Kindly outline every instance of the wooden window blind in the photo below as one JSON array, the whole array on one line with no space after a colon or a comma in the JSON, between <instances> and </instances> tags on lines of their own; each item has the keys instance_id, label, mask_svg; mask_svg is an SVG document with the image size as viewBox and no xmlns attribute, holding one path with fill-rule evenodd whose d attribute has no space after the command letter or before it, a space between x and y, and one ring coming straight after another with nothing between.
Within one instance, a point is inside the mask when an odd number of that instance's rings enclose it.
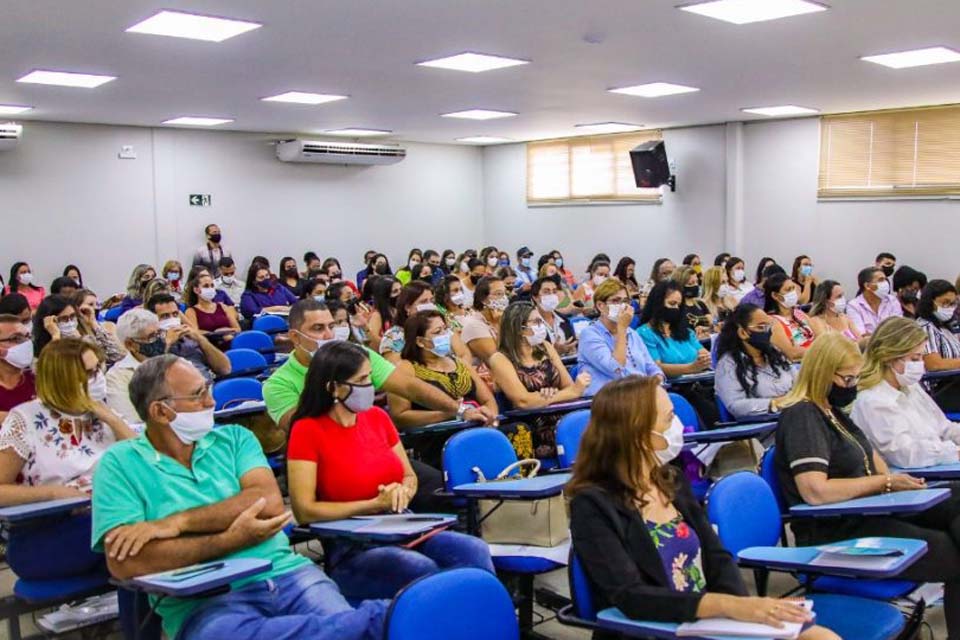
<instances>
[{"instance_id":1,"label":"wooden window blind","mask_svg":"<svg viewBox=\"0 0 960 640\"><path fill-rule=\"evenodd\" d=\"M639 189L635 185L629 151L642 142L663 139L660 130L532 142L527 144L527 201L531 204L631 201L661 202L661 189Z\"/></svg>"},{"instance_id":2,"label":"wooden window blind","mask_svg":"<svg viewBox=\"0 0 960 640\"><path fill-rule=\"evenodd\" d=\"M857 113L822 117L818 198L930 196L960 195L960 104L925 108Z\"/></svg>"}]
</instances>

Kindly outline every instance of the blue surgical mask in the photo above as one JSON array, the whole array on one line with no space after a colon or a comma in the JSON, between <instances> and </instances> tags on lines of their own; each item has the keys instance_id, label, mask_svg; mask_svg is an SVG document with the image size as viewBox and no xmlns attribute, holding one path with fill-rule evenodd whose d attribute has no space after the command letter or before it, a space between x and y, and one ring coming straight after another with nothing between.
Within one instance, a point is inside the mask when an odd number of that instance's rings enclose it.
<instances>
[{"instance_id":1,"label":"blue surgical mask","mask_svg":"<svg viewBox=\"0 0 960 640\"><path fill-rule=\"evenodd\" d=\"M370 409L373 405L375 397L375 390L372 384L362 385L347 383L341 383L350 387L350 391L346 398L342 399L342 404L350 411L356 414L364 412Z\"/></svg>"},{"instance_id":2,"label":"blue surgical mask","mask_svg":"<svg viewBox=\"0 0 960 640\"><path fill-rule=\"evenodd\" d=\"M449 331L433 337L431 340L433 347L429 351L440 357L444 357L449 356L452 350L451 343L452 335Z\"/></svg>"},{"instance_id":3,"label":"blue surgical mask","mask_svg":"<svg viewBox=\"0 0 960 640\"><path fill-rule=\"evenodd\" d=\"M531 263L531 259L528 257L523 257L525 258L521 258L521 265L526 268L529 268Z\"/></svg>"},{"instance_id":4,"label":"blue surgical mask","mask_svg":"<svg viewBox=\"0 0 960 640\"><path fill-rule=\"evenodd\" d=\"M554 262L557 268L562 268L563 266L563 259L561 258L555 258Z\"/></svg>"},{"instance_id":5,"label":"blue surgical mask","mask_svg":"<svg viewBox=\"0 0 960 640\"><path fill-rule=\"evenodd\" d=\"M808 277L812 275L813 269L813 265L802 265L799 270L800 274L804 277Z\"/></svg>"}]
</instances>

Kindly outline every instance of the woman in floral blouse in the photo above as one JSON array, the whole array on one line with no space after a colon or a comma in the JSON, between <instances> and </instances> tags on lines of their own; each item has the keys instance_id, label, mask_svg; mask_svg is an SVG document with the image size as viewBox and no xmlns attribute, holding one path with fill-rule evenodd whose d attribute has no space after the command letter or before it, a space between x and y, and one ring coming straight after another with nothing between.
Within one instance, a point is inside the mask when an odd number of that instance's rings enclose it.
<instances>
[{"instance_id":1,"label":"woman in floral blouse","mask_svg":"<svg viewBox=\"0 0 960 640\"><path fill-rule=\"evenodd\" d=\"M77 338L63 338L47 345L40 354L36 367L36 399L19 405L11 410L0 428L0 505L5 506L62 498L88 496L91 490L93 474L100 456L115 442L137 436L135 432L105 405L106 385L103 371L104 355L98 346Z\"/></svg>"}]
</instances>

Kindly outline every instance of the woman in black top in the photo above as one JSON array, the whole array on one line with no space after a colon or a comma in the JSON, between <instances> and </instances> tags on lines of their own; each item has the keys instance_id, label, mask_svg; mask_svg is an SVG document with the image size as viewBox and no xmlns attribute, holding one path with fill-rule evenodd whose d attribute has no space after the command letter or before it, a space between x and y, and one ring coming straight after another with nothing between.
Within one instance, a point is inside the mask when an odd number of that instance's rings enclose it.
<instances>
[{"instance_id":1,"label":"woman in black top","mask_svg":"<svg viewBox=\"0 0 960 640\"><path fill-rule=\"evenodd\" d=\"M843 410L855 401L862 363L858 346L840 333L828 333L816 339L806 354L794 390L780 403L783 408L776 436L775 464L783 495L788 505L809 504L820 505L886 493L926 488L924 481L904 474L893 474L879 455L875 452L866 436ZM960 500L956 496L914 516L852 516L794 519L791 526L799 545L814 545L859 537L882 536L921 539L928 543L928 552L898 577L908 580L945 583L944 605L949 638L960 634Z\"/></svg>"},{"instance_id":2,"label":"woman in black top","mask_svg":"<svg viewBox=\"0 0 960 640\"><path fill-rule=\"evenodd\" d=\"M708 617L727 617L737 620L770 624L805 621L810 617L795 600L749 597L733 557L724 549L681 473L669 463L683 447L682 427L658 378L630 376L608 383L594 398L590 423L583 436L572 479L565 490L571 499L571 532L574 546L584 568L599 609L615 605L629 618L662 622L685 622ZM821 627L810 627L800 638L837 638L835 634ZM594 637L617 637L599 633Z\"/></svg>"}]
</instances>

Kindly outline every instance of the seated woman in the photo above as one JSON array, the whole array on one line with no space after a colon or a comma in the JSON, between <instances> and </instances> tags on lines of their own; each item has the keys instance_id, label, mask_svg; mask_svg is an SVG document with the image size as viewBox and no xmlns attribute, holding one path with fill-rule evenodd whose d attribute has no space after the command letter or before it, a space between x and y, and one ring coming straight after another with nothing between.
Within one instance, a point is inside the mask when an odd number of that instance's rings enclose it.
<instances>
[{"instance_id":1,"label":"seated woman","mask_svg":"<svg viewBox=\"0 0 960 640\"><path fill-rule=\"evenodd\" d=\"M80 270L77 265L69 264L63 269L62 276L71 278L76 284L78 288L84 288L83 278Z\"/></svg>"},{"instance_id":2,"label":"seated woman","mask_svg":"<svg viewBox=\"0 0 960 640\"><path fill-rule=\"evenodd\" d=\"M671 401L655 377L630 376L607 384L594 398L590 424L583 435L572 479L564 490L570 501L572 543L585 571L598 609L616 607L629 618L657 622L690 622L700 618L722 617L771 625L812 619L796 600L750 597L734 558L723 547L683 474L670 463L683 448L683 426L674 414ZM802 640L838 638L823 627L810 627L801 634ZM612 634L594 637L619 637Z\"/></svg>"},{"instance_id":3,"label":"seated woman","mask_svg":"<svg viewBox=\"0 0 960 640\"><path fill-rule=\"evenodd\" d=\"M497 350L502 315L509 303L506 288L502 280L492 276L482 278L477 285L474 297L473 306L475 313L465 319L460 337L475 359L475 364L486 364L488 360Z\"/></svg>"},{"instance_id":4,"label":"seated woman","mask_svg":"<svg viewBox=\"0 0 960 640\"><path fill-rule=\"evenodd\" d=\"M610 263L603 261L596 261L590 264L588 271L588 278L577 287L574 292L574 301L581 304L585 308L593 308L594 304L594 294L597 288L607 279L611 276ZM628 299L631 297L628 292Z\"/></svg>"},{"instance_id":5,"label":"seated woman","mask_svg":"<svg viewBox=\"0 0 960 640\"><path fill-rule=\"evenodd\" d=\"M702 266L702 261L699 255L695 254L687 254L682 261L682 265L689 267L697 274L699 280L697 284L702 284L702 275L703 271Z\"/></svg>"},{"instance_id":6,"label":"seated woman","mask_svg":"<svg viewBox=\"0 0 960 640\"><path fill-rule=\"evenodd\" d=\"M129 277L126 290L126 294L120 303L120 307L124 312L129 309L141 306L143 303L144 290L147 285L156 278L156 270L151 266L147 264L139 264L134 268Z\"/></svg>"},{"instance_id":7,"label":"seated woman","mask_svg":"<svg viewBox=\"0 0 960 640\"><path fill-rule=\"evenodd\" d=\"M798 286L783 273L777 273L765 279L764 292L765 299L764 310L777 323L772 338L772 344L793 361L801 360L806 350L810 346L817 335L806 314L797 308Z\"/></svg>"},{"instance_id":8,"label":"seated woman","mask_svg":"<svg viewBox=\"0 0 960 640\"><path fill-rule=\"evenodd\" d=\"M372 310L368 327L368 346L378 352L384 333L396 324L397 303L403 286L394 276L383 276L375 280L371 285L372 301Z\"/></svg>"},{"instance_id":9,"label":"seated woman","mask_svg":"<svg viewBox=\"0 0 960 640\"><path fill-rule=\"evenodd\" d=\"M553 262L557 269L567 288L572 291L577 285L573 272L567 267L564 259L560 251L555 249L550 252Z\"/></svg>"},{"instance_id":10,"label":"seated woman","mask_svg":"<svg viewBox=\"0 0 960 640\"><path fill-rule=\"evenodd\" d=\"M511 300L515 298L517 294L517 281L518 277L516 271L512 268L508 266L499 266L494 272L494 276L502 280L504 283L508 296Z\"/></svg>"},{"instance_id":11,"label":"seated woman","mask_svg":"<svg viewBox=\"0 0 960 640\"><path fill-rule=\"evenodd\" d=\"M33 316L33 331L34 354L37 358L45 346L50 343L65 338L81 338L78 315L75 308L67 297L61 296L48 296L40 304Z\"/></svg>"},{"instance_id":12,"label":"seated woman","mask_svg":"<svg viewBox=\"0 0 960 640\"><path fill-rule=\"evenodd\" d=\"M838 282L831 280L826 280L817 285L812 300L812 306L809 316L810 325L816 335L820 335L832 331L841 333L862 347L866 347L866 341L861 335L854 323L846 314L847 303L842 286Z\"/></svg>"},{"instance_id":13,"label":"seated woman","mask_svg":"<svg viewBox=\"0 0 960 640\"><path fill-rule=\"evenodd\" d=\"M881 323L869 342L857 397L851 415L853 421L860 425L872 444L888 464L901 468L924 467L942 464L954 464L960 461L960 425L950 421L920 384L925 372L923 359L928 339L926 332L914 321L906 318L889 318Z\"/></svg>"},{"instance_id":14,"label":"seated woman","mask_svg":"<svg viewBox=\"0 0 960 640\"><path fill-rule=\"evenodd\" d=\"M730 296L738 303L748 294L754 290L754 286L746 280L745 263L741 258L733 256L728 259L724 265L724 269L727 276L727 288L721 290L719 294L721 297Z\"/></svg>"},{"instance_id":15,"label":"seated woman","mask_svg":"<svg viewBox=\"0 0 960 640\"><path fill-rule=\"evenodd\" d=\"M351 317L348 311L348 307L338 300L326 301L322 300L317 301L324 302L334 319L333 328L333 339L342 341L346 341L363 346L364 342L361 338L360 332L354 331Z\"/></svg>"},{"instance_id":16,"label":"seated woman","mask_svg":"<svg viewBox=\"0 0 960 640\"><path fill-rule=\"evenodd\" d=\"M571 378L559 355L547 338L548 332L540 313L531 302L519 301L508 305L501 321L498 350L488 360L491 373L497 386L514 408L523 409L540 408L581 398L590 384L590 373L580 373L575 381ZM529 425L511 425L508 435L520 459L529 458L551 459L556 457L556 425L559 415L534 416Z\"/></svg>"},{"instance_id":17,"label":"seated woman","mask_svg":"<svg viewBox=\"0 0 960 640\"><path fill-rule=\"evenodd\" d=\"M246 319L252 321L257 315L273 313L287 313L291 305L297 302L297 298L290 293L285 287L278 285L270 273L269 268L259 263L251 264L247 274L245 290L241 297L240 306L241 312Z\"/></svg>"},{"instance_id":18,"label":"seated woman","mask_svg":"<svg viewBox=\"0 0 960 640\"><path fill-rule=\"evenodd\" d=\"M681 305L681 311L689 326L695 330L698 340L709 338L714 331L714 325L711 312L702 299L699 274L690 266L678 268L671 277L682 289L683 298Z\"/></svg>"},{"instance_id":19,"label":"seated woman","mask_svg":"<svg viewBox=\"0 0 960 640\"><path fill-rule=\"evenodd\" d=\"M303 291L303 287L306 281L300 275L295 258L289 256L285 256L280 260L279 267L279 284L285 288L295 297L299 299Z\"/></svg>"},{"instance_id":20,"label":"seated woman","mask_svg":"<svg viewBox=\"0 0 960 640\"><path fill-rule=\"evenodd\" d=\"M183 292L184 273L182 265L179 261L173 260L169 260L164 263L161 273L163 278L168 284L168 291L176 300L180 304ZM150 298L148 296L145 300Z\"/></svg>"},{"instance_id":21,"label":"seated woman","mask_svg":"<svg viewBox=\"0 0 960 640\"><path fill-rule=\"evenodd\" d=\"M397 280L400 281L401 285L407 285L413 278L412 271L421 264L423 260L423 256L420 249L414 248L409 252L407 262L394 274Z\"/></svg>"},{"instance_id":22,"label":"seated woman","mask_svg":"<svg viewBox=\"0 0 960 640\"><path fill-rule=\"evenodd\" d=\"M183 299L188 308L184 313L185 320L188 325L197 329L209 338L218 346L227 346L235 334L241 331L235 307L214 301L217 291L213 278L205 271L194 280L189 283Z\"/></svg>"},{"instance_id":23,"label":"seated woman","mask_svg":"<svg viewBox=\"0 0 960 640\"><path fill-rule=\"evenodd\" d=\"M715 391L731 415L737 420L754 415L778 412L783 397L792 389L796 376L792 364L771 342L775 322L756 305L744 304L737 307L722 329L717 342L717 362L715 378Z\"/></svg>"},{"instance_id":24,"label":"seated woman","mask_svg":"<svg viewBox=\"0 0 960 640\"><path fill-rule=\"evenodd\" d=\"M781 404L783 408L776 434L775 466L785 502L790 507L801 504L822 505L863 497L925 488L925 481L907 475L893 474L859 426L843 409L856 401L863 362L856 344L837 333L828 333L816 339L804 358L795 387ZM948 637L955 637L960 630L960 502L954 497L916 515L864 517L860 514L828 518L802 518L793 520L791 525L798 546L818 545L859 537L886 536L925 540L928 546L928 553L896 577L903 580L945 583L944 603Z\"/></svg>"},{"instance_id":25,"label":"seated woman","mask_svg":"<svg viewBox=\"0 0 960 640\"><path fill-rule=\"evenodd\" d=\"M958 297L956 288L946 280L936 279L930 281L923 290L917 308L917 323L926 333L928 338L923 359L926 371L940 371L960 369L960 337L951 330L958 306ZM960 411L960 377L949 377L931 382L931 393L943 410L951 413Z\"/></svg>"},{"instance_id":26,"label":"seated woman","mask_svg":"<svg viewBox=\"0 0 960 640\"><path fill-rule=\"evenodd\" d=\"M305 299L312 298L321 302L326 302L326 292L329 286L329 279L325 276L321 274L311 279L304 280L301 289L301 299ZM348 290L350 289L344 285Z\"/></svg>"},{"instance_id":27,"label":"seated woman","mask_svg":"<svg viewBox=\"0 0 960 640\"><path fill-rule=\"evenodd\" d=\"M8 295L14 293L18 293L24 296L28 301L30 308L35 310L46 295L45 287L34 285L34 277L30 265L25 262L17 262L12 265L10 272L10 278L7 285L3 291L3 295Z\"/></svg>"},{"instance_id":28,"label":"seated woman","mask_svg":"<svg viewBox=\"0 0 960 640\"><path fill-rule=\"evenodd\" d=\"M344 519L353 516L404 512L417 490L417 479L395 427L386 412L373 406L374 390L370 378L370 362L363 348L339 340L321 346L311 360L300 401L293 418L287 454L288 480L292 508L298 523ZM336 543L325 548L331 578L336 581L344 595L353 599L391 598L411 581L442 569L467 566L494 571L487 543L475 537L444 530L424 541L413 550L397 546L364 547L348 543Z\"/></svg>"},{"instance_id":29,"label":"seated woman","mask_svg":"<svg viewBox=\"0 0 960 640\"><path fill-rule=\"evenodd\" d=\"M645 305L648 296L656 284L669 280L673 275L676 268L675 264L668 258L659 258L654 262L648 279L641 288L640 295L640 302L641 306Z\"/></svg>"},{"instance_id":30,"label":"seated woman","mask_svg":"<svg viewBox=\"0 0 960 640\"><path fill-rule=\"evenodd\" d=\"M707 269L703 275L703 287L701 299L709 310L712 323L716 326L722 325L737 305L737 299L729 294L726 271L721 267L715 266Z\"/></svg>"},{"instance_id":31,"label":"seated woman","mask_svg":"<svg viewBox=\"0 0 960 640\"><path fill-rule=\"evenodd\" d=\"M635 262L632 258L625 256L620 259L613 273L613 277L616 277L627 290L632 299L639 299L640 295L640 286L635 275Z\"/></svg>"},{"instance_id":32,"label":"seated woman","mask_svg":"<svg viewBox=\"0 0 960 640\"><path fill-rule=\"evenodd\" d=\"M903 317L916 319L916 308L922 289L927 285L928 280L925 274L914 269L907 265L901 265L895 272L892 279L894 292L901 306Z\"/></svg>"},{"instance_id":33,"label":"seated woman","mask_svg":"<svg viewBox=\"0 0 960 640\"><path fill-rule=\"evenodd\" d=\"M791 274L791 279L799 286L799 292L798 305L805 305L811 302L813 297L814 291L820 282L819 278L813 275L813 271L814 267L811 259L805 255L800 255L795 258Z\"/></svg>"},{"instance_id":34,"label":"seated woman","mask_svg":"<svg viewBox=\"0 0 960 640\"><path fill-rule=\"evenodd\" d=\"M539 271L538 279L542 279L549 280L554 282L559 300L557 308L555 309L556 313L563 317L567 317L580 314L580 310L574 305L574 291L567 284L561 275L559 270L553 262L551 257L551 261L546 263Z\"/></svg>"},{"instance_id":35,"label":"seated woman","mask_svg":"<svg viewBox=\"0 0 960 640\"><path fill-rule=\"evenodd\" d=\"M436 311L437 307L434 303L434 294L428 282L415 280L403 287L396 303L396 313L393 326L385 332L380 344L380 353L389 361L395 364L400 362L405 343L405 326L408 319L419 312ZM454 334L451 338L453 352L460 358L470 358L470 353L462 342L459 336Z\"/></svg>"},{"instance_id":36,"label":"seated woman","mask_svg":"<svg viewBox=\"0 0 960 640\"><path fill-rule=\"evenodd\" d=\"M127 354L116 334L116 325L112 323L101 323L97 318L99 307L98 299L95 293L87 289L79 289L69 300L70 304L77 312L79 333L84 339L97 345L104 353L107 367L111 366L122 359Z\"/></svg>"},{"instance_id":37,"label":"seated woman","mask_svg":"<svg viewBox=\"0 0 960 640\"><path fill-rule=\"evenodd\" d=\"M561 304L560 290L555 279L560 277L555 275L555 278L538 278L531 286L531 299L537 307L547 329L547 338L561 357L575 354L577 349L577 339L572 325L569 320L558 312L558 308Z\"/></svg>"},{"instance_id":38,"label":"seated woman","mask_svg":"<svg viewBox=\"0 0 960 640\"><path fill-rule=\"evenodd\" d=\"M438 309L450 329L459 334L462 328L462 324L466 317L472 313L465 294L460 279L453 275L445 275L440 281L434 290L434 299Z\"/></svg>"},{"instance_id":39,"label":"seated woman","mask_svg":"<svg viewBox=\"0 0 960 640\"><path fill-rule=\"evenodd\" d=\"M480 280L486 276L486 267L483 262L475 258L470 258L461 263L461 271L458 275L461 281L462 289L466 297L466 305L472 308L475 294L475 290Z\"/></svg>"}]
</instances>

